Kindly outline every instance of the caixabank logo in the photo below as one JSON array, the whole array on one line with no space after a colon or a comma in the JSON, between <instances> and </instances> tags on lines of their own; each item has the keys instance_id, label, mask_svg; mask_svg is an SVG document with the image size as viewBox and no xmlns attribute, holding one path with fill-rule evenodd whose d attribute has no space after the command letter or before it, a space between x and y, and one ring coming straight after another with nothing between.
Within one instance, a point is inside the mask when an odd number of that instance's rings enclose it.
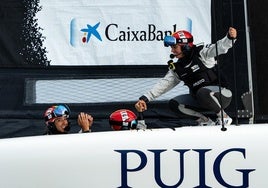
<instances>
[{"instance_id":1,"label":"caixabank logo","mask_svg":"<svg viewBox=\"0 0 268 188\"><path fill-rule=\"evenodd\" d=\"M78 21L76 18L73 18L70 23L70 44L74 47L80 44L90 44L91 40L95 39L100 42L107 41L113 42L136 41L162 41L166 35L170 35L175 32L180 28L182 28L181 24L174 24L168 27L171 29L163 30L159 29L159 26L151 23L145 24L143 28L139 30L134 29L130 26L123 26L118 23L110 23L100 27L101 22L91 23L81 20ZM190 18L186 18L186 21L183 27L186 31L192 32L192 21Z\"/></svg>"},{"instance_id":2,"label":"caixabank logo","mask_svg":"<svg viewBox=\"0 0 268 188\"><path fill-rule=\"evenodd\" d=\"M99 22L92 26L91 24L84 24L86 25L82 28L79 27L81 27L77 22L77 18L76 20L75 18L71 20L70 25L70 44L75 47L78 44L82 42L83 43L87 43L90 41L91 37L94 37L100 41L102 41L102 38L98 30L98 28L100 24L100 22Z\"/></svg>"}]
</instances>

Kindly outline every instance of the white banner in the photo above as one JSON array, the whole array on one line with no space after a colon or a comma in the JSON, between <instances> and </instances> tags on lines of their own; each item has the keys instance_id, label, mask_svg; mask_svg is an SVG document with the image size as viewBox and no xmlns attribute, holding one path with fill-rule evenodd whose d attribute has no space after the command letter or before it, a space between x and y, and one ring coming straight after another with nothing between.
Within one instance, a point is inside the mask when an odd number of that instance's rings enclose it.
<instances>
[{"instance_id":1,"label":"white banner","mask_svg":"<svg viewBox=\"0 0 268 188\"><path fill-rule=\"evenodd\" d=\"M103 0L87 0L89 1L77 0L68 1L62 0L41 0L40 3L42 10L37 14L38 24L43 29L42 34L46 38L43 45L45 46L48 52L47 57L51 61L51 65L71 65L69 66L84 65L88 66L95 65L157 65L166 64L170 53L170 49L163 46L163 39L165 35L169 35L178 30L183 29L192 32L195 44L202 42L211 43L211 4L210 0L170 0L166 1L160 0L130 0L132 1L120 0L111 1Z\"/></svg>"},{"instance_id":2,"label":"white banner","mask_svg":"<svg viewBox=\"0 0 268 188\"><path fill-rule=\"evenodd\" d=\"M217 188L221 187L236 188L264 188L268 187L267 174L268 165L266 161L268 157L268 150L266 144L268 140L267 134L268 130L268 124L256 124L252 125L228 126L226 131L221 131L221 127L217 126L201 127L185 127L174 129L157 129L142 131L118 131L61 135L38 136L32 137L5 139L0 139L0 187L7 188L87 188L91 187L102 188L129 187L140 188L155 187L198 187L202 188L209 187Z\"/></svg>"}]
</instances>

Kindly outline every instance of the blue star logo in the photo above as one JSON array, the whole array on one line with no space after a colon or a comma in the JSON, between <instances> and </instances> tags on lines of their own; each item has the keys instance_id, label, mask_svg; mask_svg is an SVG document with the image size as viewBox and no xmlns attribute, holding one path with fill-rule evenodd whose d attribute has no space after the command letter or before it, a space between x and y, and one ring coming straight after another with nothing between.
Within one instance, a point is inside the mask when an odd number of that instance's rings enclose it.
<instances>
[{"instance_id":1,"label":"blue star logo","mask_svg":"<svg viewBox=\"0 0 268 188\"><path fill-rule=\"evenodd\" d=\"M99 28L100 23L100 22L98 23L92 27L91 25L87 24L87 28L84 28L79 31L81 31L87 33L86 41L88 44L88 40L89 41L91 36L94 35L98 40L102 41L101 37L97 30L98 26Z\"/></svg>"}]
</instances>

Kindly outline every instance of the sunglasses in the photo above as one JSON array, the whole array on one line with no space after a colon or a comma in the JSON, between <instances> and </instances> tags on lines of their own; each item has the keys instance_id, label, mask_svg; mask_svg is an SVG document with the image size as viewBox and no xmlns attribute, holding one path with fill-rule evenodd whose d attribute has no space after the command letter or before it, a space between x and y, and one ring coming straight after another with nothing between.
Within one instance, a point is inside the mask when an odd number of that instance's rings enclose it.
<instances>
[{"instance_id":1,"label":"sunglasses","mask_svg":"<svg viewBox=\"0 0 268 188\"><path fill-rule=\"evenodd\" d=\"M59 105L55 107L54 112L54 113L56 117L65 116L68 118L70 114L70 110L68 106L64 105Z\"/></svg>"}]
</instances>

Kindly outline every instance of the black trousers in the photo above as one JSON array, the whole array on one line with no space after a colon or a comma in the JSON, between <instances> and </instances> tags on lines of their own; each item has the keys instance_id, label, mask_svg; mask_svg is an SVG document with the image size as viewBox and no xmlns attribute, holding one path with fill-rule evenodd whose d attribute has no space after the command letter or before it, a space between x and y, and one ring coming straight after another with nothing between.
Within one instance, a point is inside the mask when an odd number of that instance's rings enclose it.
<instances>
[{"instance_id":1,"label":"black trousers","mask_svg":"<svg viewBox=\"0 0 268 188\"><path fill-rule=\"evenodd\" d=\"M232 93L229 89L223 88L221 88L221 103L220 102L220 97L219 86L206 86L201 88L197 91L197 92L195 96L190 94L186 94L178 96L174 98L169 101L169 105L171 109L172 110L177 113L181 113L189 115L196 116L195 113L189 112L188 108L189 109L193 111L201 112L206 110L207 111L218 113L221 111L221 106L220 104L222 104L222 108L224 109L230 105L232 98Z\"/></svg>"}]
</instances>

